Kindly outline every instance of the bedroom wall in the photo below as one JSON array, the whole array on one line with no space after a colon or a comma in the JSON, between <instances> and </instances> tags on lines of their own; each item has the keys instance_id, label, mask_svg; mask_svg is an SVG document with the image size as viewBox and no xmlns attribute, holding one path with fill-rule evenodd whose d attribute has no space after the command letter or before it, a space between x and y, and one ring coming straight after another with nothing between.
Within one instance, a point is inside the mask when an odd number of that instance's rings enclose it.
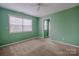
<instances>
[{"instance_id":1,"label":"bedroom wall","mask_svg":"<svg viewBox=\"0 0 79 59\"><path fill-rule=\"evenodd\" d=\"M29 37L30 38L38 36L38 31L39 29L38 24L39 26L38 22L40 20L36 17L24 14L23 13L14 11L8 10L4 8L0 8L0 46L12 43L24 40L26 39L26 41ZM32 21L32 32L24 32L14 33L10 33L9 30L9 19L8 14L11 15L17 16L29 19L33 20Z\"/></svg>"},{"instance_id":2,"label":"bedroom wall","mask_svg":"<svg viewBox=\"0 0 79 59\"><path fill-rule=\"evenodd\" d=\"M55 13L44 17L40 18L40 26L44 26L43 25L43 20L48 19L49 17L50 21L50 36L51 40L59 41L62 42L71 44L75 45L79 45L79 6L78 6L68 9L58 12ZM42 31L42 29L40 29L40 36L43 36ZM40 27L42 28L44 27Z\"/></svg>"}]
</instances>

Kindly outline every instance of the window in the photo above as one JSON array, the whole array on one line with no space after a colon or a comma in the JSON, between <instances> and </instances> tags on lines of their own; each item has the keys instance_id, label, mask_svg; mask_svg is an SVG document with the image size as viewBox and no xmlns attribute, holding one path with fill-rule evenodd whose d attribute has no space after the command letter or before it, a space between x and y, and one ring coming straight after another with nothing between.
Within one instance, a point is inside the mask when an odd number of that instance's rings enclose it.
<instances>
[{"instance_id":1,"label":"window","mask_svg":"<svg viewBox=\"0 0 79 59\"><path fill-rule=\"evenodd\" d=\"M23 19L23 31L32 31L32 20L27 19Z\"/></svg>"},{"instance_id":2,"label":"window","mask_svg":"<svg viewBox=\"0 0 79 59\"><path fill-rule=\"evenodd\" d=\"M10 30L11 34L13 32L22 32L22 19L17 17L11 16L10 16L9 20L10 18L10 23L9 21L10 25Z\"/></svg>"},{"instance_id":3,"label":"window","mask_svg":"<svg viewBox=\"0 0 79 59\"><path fill-rule=\"evenodd\" d=\"M9 30L10 28L10 33L11 33L24 32L24 31L28 32L26 31L32 31L32 20L26 19L21 18L13 16L9 16L9 23L10 27Z\"/></svg>"}]
</instances>

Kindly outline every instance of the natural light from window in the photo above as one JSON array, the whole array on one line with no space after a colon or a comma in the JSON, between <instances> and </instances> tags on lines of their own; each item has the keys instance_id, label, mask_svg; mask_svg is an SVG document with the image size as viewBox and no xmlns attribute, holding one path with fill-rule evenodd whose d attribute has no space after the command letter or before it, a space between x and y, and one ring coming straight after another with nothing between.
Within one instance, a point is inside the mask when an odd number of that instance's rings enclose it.
<instances>
[{"instance_id":1,"label":"natural light from window","mask_svg":"<svg viewBox=\"0 0 79 59\"><path fill-rule=\"evenodd\" d=\"M9 28L10 26L9 30L10 28L10 33L25 32L32 31L32 20L28 19L26 19L18 17L13 16L9 16Z\"/></svg>"}]
</instances>

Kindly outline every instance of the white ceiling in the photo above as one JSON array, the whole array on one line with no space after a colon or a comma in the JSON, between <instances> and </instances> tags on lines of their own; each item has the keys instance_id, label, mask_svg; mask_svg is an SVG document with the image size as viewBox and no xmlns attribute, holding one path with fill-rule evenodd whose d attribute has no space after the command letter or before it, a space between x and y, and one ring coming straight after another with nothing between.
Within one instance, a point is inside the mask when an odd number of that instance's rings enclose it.
<instances>
[{"instance_id":1,"label":"white ceiling","mask_svg":"<svg viewBox=\"0 0 79 59\"><path fill-rule=\"evenodd\" d=\"M38 17L42 17L47 15L53 13L64 10L65 9L66 9L79 5L79 3L41 3L40 8L40 9L41 10L37 11L38 6L37 3L0 3L0 6L8 9L20 12L30 15Z\"/></svg>"}]
</instances>

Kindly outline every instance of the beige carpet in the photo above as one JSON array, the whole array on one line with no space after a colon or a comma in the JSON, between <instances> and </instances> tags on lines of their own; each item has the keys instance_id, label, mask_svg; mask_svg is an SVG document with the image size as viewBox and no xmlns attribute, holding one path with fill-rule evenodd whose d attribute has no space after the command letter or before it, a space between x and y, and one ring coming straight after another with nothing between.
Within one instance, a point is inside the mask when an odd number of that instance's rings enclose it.
<instances>
[{"instance_id":1,"label":"beige carpet","mask_svg":"<svg viewBox=\"0 0 79 59\"><path fill-rule=\"evenodd\" d=\"M79 55L79 48L77 48L73 47L60 44L53 42L51 42L47 39L32 39L34 40L27 41L20 43L11 45L6 47L0 48L0 55L5 56L70 56L71 54L71 56L75 55Z\"/></svg>"}]
</instances>

